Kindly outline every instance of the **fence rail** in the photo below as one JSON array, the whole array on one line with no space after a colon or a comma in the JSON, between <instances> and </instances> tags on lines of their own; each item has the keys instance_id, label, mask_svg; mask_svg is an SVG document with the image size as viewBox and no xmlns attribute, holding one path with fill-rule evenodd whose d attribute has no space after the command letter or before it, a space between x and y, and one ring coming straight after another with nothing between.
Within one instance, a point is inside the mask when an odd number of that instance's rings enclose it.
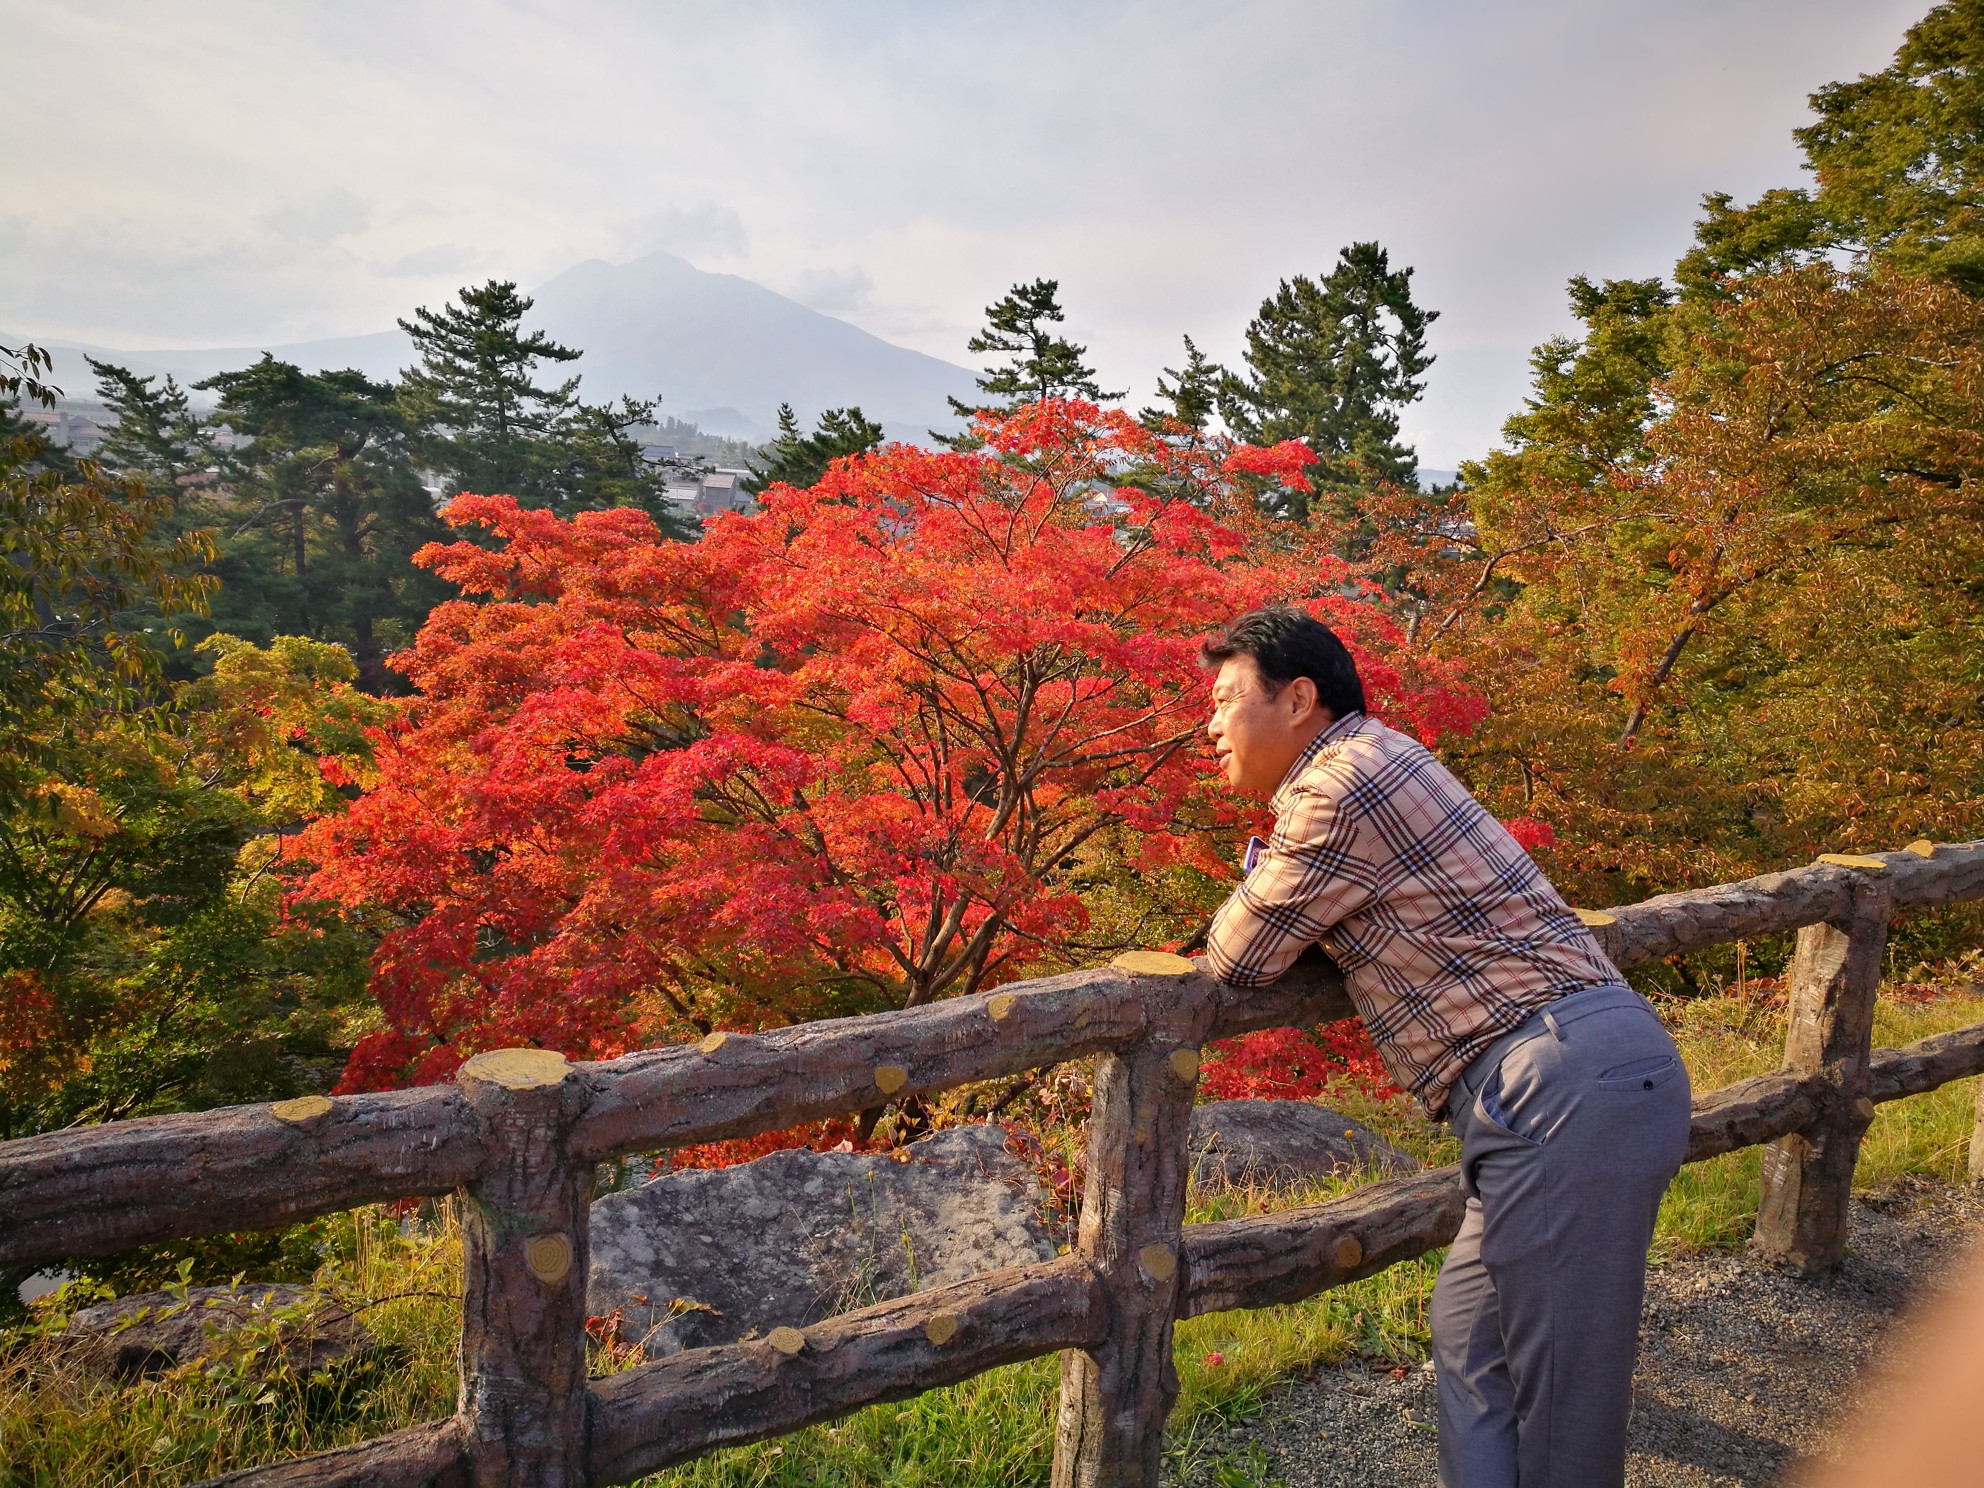
<instances>
[{"instance_id":1,"label":"fence rail","mask_svg":"<svg viewBox=\"0 0 1984 1488\"><path fill-rule=\"evenodd\" d=\"M1176 1394L1170 1339L1175 1318L1287 1302L1356 1279L1449 1242L1462 1213L1456 1169L1369 1185L1333 1203L1184 1227L1186 1131L1204 1042L1257 1028L1311 1025L1353 1013L1333 966L1308 958L1277 987L1241 990L1210 980L1181 958L1134 953L1113 964L907 1011L819 1023L573 1066L548 1051L498 1051L469 1060L452 1086L148 1118L0 1143L0 1264L39 1264L115 1253L148 1242L278 1226L372 1202L451 1192L464 1194L463 1386L457 1415L358 1445L214 1480L239 1485L614 1484L726 1445L758 1440L1049 1351L1063 1357L1055 1485L1155 1485L1162 1421ZM1055 1262L996 1272L750 1342L686 1351L589 1384L585 1376L586 1181L594 1163L620 1155L750 1134L1090 1055L1098 1056L1083 1208L1075 1249ZM1696 1098L1689 1161L1767 1142L1757 1244L1808 1271L1839 1259L1853 1160L1876 1105L1984 1071L1984 1024L1890 1051L1868 1047L1888 921L1897 908L1984 898L1984 841L1848 857L1584 916L1622 968L1740 938L1796 932L1785 1068Z\"/></svg>"}]
</instances>

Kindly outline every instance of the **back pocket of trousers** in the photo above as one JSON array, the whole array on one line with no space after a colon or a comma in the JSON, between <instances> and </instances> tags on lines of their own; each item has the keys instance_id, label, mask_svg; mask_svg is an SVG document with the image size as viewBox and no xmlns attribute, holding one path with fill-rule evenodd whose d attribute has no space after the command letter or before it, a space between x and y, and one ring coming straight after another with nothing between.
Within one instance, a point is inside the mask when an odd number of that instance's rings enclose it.
<instances>
[{"instance_id":1,"label":"back pocket of trousers","mask_svg":"<svg viewBox=\"0 0 1984 1488\"><path fill-rule=\"evenodd\" d=\"M1600 1089L1612 1091L1654 1090L1669 1083L1681 1073L1680 1061L1674 1054L1659 1054L1603 1070L1596 1082Z\"/></svg>"}]
</instances>

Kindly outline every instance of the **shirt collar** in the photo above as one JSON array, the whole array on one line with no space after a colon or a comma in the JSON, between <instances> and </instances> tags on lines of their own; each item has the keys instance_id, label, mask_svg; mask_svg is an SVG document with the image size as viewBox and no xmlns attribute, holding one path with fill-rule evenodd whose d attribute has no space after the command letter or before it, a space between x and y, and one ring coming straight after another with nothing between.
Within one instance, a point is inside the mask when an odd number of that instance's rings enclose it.
<instances>
[{"instance_id":1,"label":"shirt collar","mask_svg":"<svg viewBox=\"0 0 1984 1488\"><path fill-rule=\"evenodd\" d=\"M1295 783L1323 749L1356 732L1366 721L1366 715L1360 711L1350 713L1336 719L1307 744L1292 764L1270 799L1270 808L1278 813L1283 809Z\"/></svg>"}]
</instances>

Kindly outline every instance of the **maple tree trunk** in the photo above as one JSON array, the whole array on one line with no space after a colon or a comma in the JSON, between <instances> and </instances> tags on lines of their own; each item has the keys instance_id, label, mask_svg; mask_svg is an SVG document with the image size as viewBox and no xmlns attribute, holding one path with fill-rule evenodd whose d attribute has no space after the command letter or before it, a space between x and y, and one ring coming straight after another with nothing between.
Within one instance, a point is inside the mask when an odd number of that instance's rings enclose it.
<instances>
[{"instance_id":1,"label":"maple tree trunk","mask_svg":"<svg viewBox=\"0 0 1984 1488\"><path fill-rule=\"evenodd\" d=\"M1647 682L1642 698L1634 703L1615 747L1623 751L1631 745L1645 720L1652 697L1669 675L1693 633L1694 627L1692 623L1672 638L1662 657ZM1690 614L1702 612L1702 607L1698 604L1691 608Z\"/></svg>"},{"instance_id":2,"label":"maple tree trunk","mask_svg":"<svg viewBox=\"0 0 1984 1488\"><path fill-rule=\"evenodd\" d=\"M1176 987L1151 998L1152 1033L1124 1051L1104 1054L1096 1062L1077 1249L1102 1278L1111 1321L1106 1339L1099 1344L1063 1354L1052 1480L1055 1488L1155 1488L1159 1480L1163 1426L1179 1389L1172 1356L1172 1334L1182 1282L1181 1236L1188 1171L1188 1126L1197 1080L1199 1048L1211 1019L1210 999L1191 995L1190 962L1171 957L1187 972Z\"/></svg>"},{"instance_id":3,"label":"maple tree trunk","mask_svg":"<svg viewBox=\"0 0 1984 1488\"><path fill-rule=\"evenodd\" d=\"M1874 1114L1871 1079L1871 1028L1892 906L1892 886L1883 874L1863 873L1852 881L1849 907L1839 918L1800 930L1790 973L1785 1072L1796 1075L1822 1074L1826 1077L1817 1119L1805 1129L1774 1141L1764 1151L1755 1244L1760 1253L1786 1261L1806 1275L1832 1268L1844 1255L1852 1175L1861 1137Z\"/></svg>"},{"instance_id":4,"label":"maple tree trunk","mask_svg":"<svg viewBox=\"0 0 1984 1488\"><path fill-rule=\"evenodd\" d=\"M584 1481L586 1378L585 1323L589 1168L567 1155L568 1135L590 1091L561 1056L542 1050L501 1050L473 1057L461 1069L457 1083L481 1124L487 1158L481 1175L464 1190L460 1414L464 1417L469 1476L473 1488L578 1488Z\"/></svg>"}]
</instances>

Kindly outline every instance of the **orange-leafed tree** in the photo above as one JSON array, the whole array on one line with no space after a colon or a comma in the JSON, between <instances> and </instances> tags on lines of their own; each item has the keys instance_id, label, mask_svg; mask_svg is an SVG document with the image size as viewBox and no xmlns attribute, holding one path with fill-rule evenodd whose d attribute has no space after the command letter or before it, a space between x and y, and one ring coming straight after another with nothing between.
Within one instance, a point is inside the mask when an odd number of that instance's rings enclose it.
<instances>
[{"instance_id":1,"label":"orange-leafed tree","mask_svg":"<svg viewBox=\"0 0 1984 1488\"><path fill-rule=\"evenodd\" d=\"M1574 889L1607 901L1779 867L1825 850L1894 847L1917 836L1958 840L1984 828L1984 416L1984 305L1949 285L1877 265L1844 271L1819 263L1729 284L1722 299L1674 312L1665 331L1672 370L1644 382L1630 439L1602 417L1512 420L1517 447L1471 467L1467 521L1393 524L1376 559L1410 575L1416 644L1465 660L1496 708L1486 724L1453 750L1454 761L1500 811L1534 813L1557 828L1556 866Z\"/></svg>"},{"instance_id":2,"label":"orange-leafed tree","mask_svg":"<svg viewBox=\"0 0 1984 1488\"><path fill-rule=\"evenodd\" d=\"M1251 448L1052 399L979 424L980 448L936 453L900 445L838 462L810 490L773 486L756 514L718 517L698 544L667 543L637 511L586 512L567 522L500 497L458 497L445 516L494 539L427 548L420 559L470 597L438 607L399 665L418 690L399 725L378 738L378 784L309 834L313 894L398 915L374 962L385 1026L365 1038L345 1077L353 1087L438 1076L474 1049L518 1041L601 1055L723 1023L745 1026L924 1002L1094 953L1083 879L1104 842L1138 875L1183 871L1217 893L1233 808L1211 789L1196 641L1231 613L1275 599L1304 603L1347 635L1380 712L1429 740L1472 722L1479 708L1442 662L1404 663L1395 629L1315 536L1262 515L1258 494L1302 484L1303 447Z\"/></svg>"}]
</instances>

